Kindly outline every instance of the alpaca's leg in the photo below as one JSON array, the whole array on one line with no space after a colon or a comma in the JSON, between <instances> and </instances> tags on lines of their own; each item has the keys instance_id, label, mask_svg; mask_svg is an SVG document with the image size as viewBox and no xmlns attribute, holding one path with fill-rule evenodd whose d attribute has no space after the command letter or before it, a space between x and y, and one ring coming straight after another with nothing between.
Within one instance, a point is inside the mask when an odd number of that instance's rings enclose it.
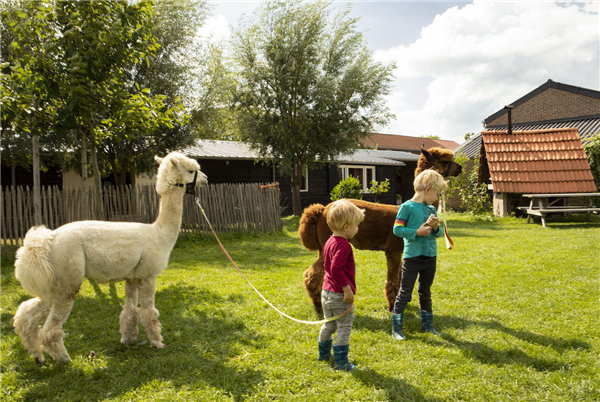
<instances>
[{"instance_id":1,"label":"alpaca's leg","mask_svg":"<svg viewBox=\"0 0 600 402\"><path fill-rule=\"evenodd\" d=\"M387 278L384 287L384 291L388 305L389 312L393 310L395 301L400 288L401 276L402 275L401 268L401 262L402 252L395 249L390 251L386 251L387 269Z\"/></svg>"},{"instance_id":2,"label":"alpaca's leg","mask_svg":"<svg viewBox=\"0 0 600 402\"><path fill-rule=\"evenodd\" d=\"M40 330L39 325L45 322L50 312L50 307L39 298L35 298L24 302L20 305L14 318L14 323L15 331L19 336L23 344L32 355L37 363L44 363L43 348L38 335Z\"/></svg>"},{"instance_id":3,"label":"alpaca's leg","mask_svg":"<svg viewBox=\"0 0 600 402\"><path fill-rule=\"evenodd\" d=\"M48 353L55 361L62 362L67 362L71 360L63 342L64 334L62 327L68 318L72 308L76 294L70 297L66 295L59 297L53 301L50 313L43 327L38 334L41 342L44 346L44 351Z\"/></svg>"},{"instance_id":4,"label":"alpaca's leg","mask_svg":"<svg viewBox=\"0 0 600 402\"><path fill-rule=\"evenodd\" d=\"M324 272L324 258L322 252L319 250L319 258L303 273L304 285L309 297L311 300L317 313L322 314L323 312L321 300L321 293L323 284Z\"/></svg>"},{"instance_id":5,"label":"alpaca's leg","mask_svg":"<svg viewBox=\"0 0 600 402\"><path fill-rule=\"evenodd\" d=\"M141 323L145 329L152 346L159 348L163 347L161 332L161 326L159 320L158 321L159 314L158 310L154 307L155 287L155 278L150 278L139 281L139 292L140 308L139 315Z\"/></svg>"},{"instance_id":6,"label":"alpaca's leg","mask_svg":"<svg viewBox=\"0 0 600 402\"><path fill-rule=\"evenodd\" d=\"M137 306L138 302L138 280L127 280L125 286L125 297L123 309L120 315L120 333L122 334L121 343L128 345L136 344L138 332L138 310Z\"/></svg>"}]
</instances>

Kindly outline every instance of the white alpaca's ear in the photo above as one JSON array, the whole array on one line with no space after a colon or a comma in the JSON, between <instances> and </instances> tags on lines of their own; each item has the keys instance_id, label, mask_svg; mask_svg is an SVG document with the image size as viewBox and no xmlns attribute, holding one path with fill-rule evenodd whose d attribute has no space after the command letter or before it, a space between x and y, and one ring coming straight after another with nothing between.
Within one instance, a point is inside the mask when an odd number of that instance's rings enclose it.
<instances>
[{"instance_id":1,"label":"white alpaca's ear","mask_svg":"<svg viewBox=\"0 0 600 402\"><path fill-rule=\"evenodd\" d=\"M181 170L181 165L180 161L175 158L171 158L171 162L176 169Z\"/></svg>"},{"instance_id":2,"label":"white alpaca's ear","mask_svg":"<svg viewBox=\"0 0 600 402\"><path fill-rule=\"evenodd\" d=\"M162 164L163 160L164 159L158 156L155 156L154 158L155 160L159 165Z\"/></svg>"}]
</instances>

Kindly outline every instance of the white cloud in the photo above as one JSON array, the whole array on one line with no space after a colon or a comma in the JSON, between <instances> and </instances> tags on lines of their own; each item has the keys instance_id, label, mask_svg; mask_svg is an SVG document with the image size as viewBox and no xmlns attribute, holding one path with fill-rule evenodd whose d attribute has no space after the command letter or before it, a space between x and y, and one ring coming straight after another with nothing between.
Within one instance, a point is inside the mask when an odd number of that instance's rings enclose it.
<instances>
[{"instance_id":1,"label":"white cloud","mask_svg":"<svg viewBox=\"0 0 600 402\"><path fill-rule=\"evenodd\" d=\"M212 16L207 19L205 23L198 31L198 36L206 40L210 40L212 42L217 42L226 41L230 39L231 33L231 27L228 22L226 18L222 15L218 15L216 16Z\"/></svg>"},{"instance_id":2,"label":"white cloud","mask_svg":"<svg viewBox=\"0 0 600 402\"><path fill-rule=\"evenodd\" d=\"M599 28L598 3L500 2L477 1L461 8L454 7L437 16L430 25L422 29L420 38L411 44L376 52L375 57L381 61L396 60L398 67L395 72L397 85L389 99L389 104L398 119L379 132L384 132L417 136L434 134L446 139L452 139L460 143L467 132L477 132L482 130L481 120L551 79L562 83L599 90ZM402 82L429 76L432 82L427 86L428 98L418 110L410 110Z\"/></svg>"}]
</instances>

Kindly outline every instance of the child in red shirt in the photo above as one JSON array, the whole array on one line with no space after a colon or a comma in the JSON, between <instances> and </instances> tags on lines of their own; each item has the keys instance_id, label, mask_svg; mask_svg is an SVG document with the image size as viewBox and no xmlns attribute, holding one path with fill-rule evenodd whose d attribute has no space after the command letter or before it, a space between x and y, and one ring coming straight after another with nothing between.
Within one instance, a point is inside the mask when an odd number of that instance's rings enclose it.
<instances>
[{"instance_id":1,"label":"child in red shirt","mask_svg":"<svg viewBox=\"0 0 600 402\"><path fill-rule=\"evenodd\" d=\"M355 264L352 247L348 241L355 236L358 231L358 225L364 218L364 210L360 209L346 199L341 199L333 203L329 208L327 215L327 223L333 233L324 246L324 280L322 294L322 303L325 318L332 317L343 313L351 309L347 314L336 320L325 323L320 330L319 339L319 361L331 359L332 335L337 331L338 333L336 343L333 347L335 364L334 369L349 371L355 369L356 365L349 363L348 358L350 334L354 318L354 311L353 304L356 291L355 270Z\"/></svg>"}]
</instances>

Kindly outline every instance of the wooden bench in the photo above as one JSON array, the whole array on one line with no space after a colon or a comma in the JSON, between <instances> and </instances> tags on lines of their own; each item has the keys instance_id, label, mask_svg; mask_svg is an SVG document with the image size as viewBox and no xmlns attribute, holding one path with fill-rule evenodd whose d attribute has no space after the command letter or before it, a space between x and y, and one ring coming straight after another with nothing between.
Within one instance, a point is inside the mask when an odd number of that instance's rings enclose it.
<instances>
[{"instance_id":1,"label":"wooden bench","mask_svg":"<svg viewBox=\"0 0 600 402\"><path fill-rule=\"evenodd\" d=\"M589 215L592 213L600 213L600 207L593 207L593 198L600 197L600 193L561 193L557 194L524 194L523 197L531 198L529 207L518 207L518 209L523 210L528 214L527 223L529 223L532 216L541 216L543 227L546 227L546 216L551 213L561 213L586 212L586 221L589 221ZM578 199L582 197L589 198L589 206L579 205L569 205L570 199ZM566 205L554 205L563 200ZM549 198L556 198L550 203Z\"/></svg>"}]
</instances>

